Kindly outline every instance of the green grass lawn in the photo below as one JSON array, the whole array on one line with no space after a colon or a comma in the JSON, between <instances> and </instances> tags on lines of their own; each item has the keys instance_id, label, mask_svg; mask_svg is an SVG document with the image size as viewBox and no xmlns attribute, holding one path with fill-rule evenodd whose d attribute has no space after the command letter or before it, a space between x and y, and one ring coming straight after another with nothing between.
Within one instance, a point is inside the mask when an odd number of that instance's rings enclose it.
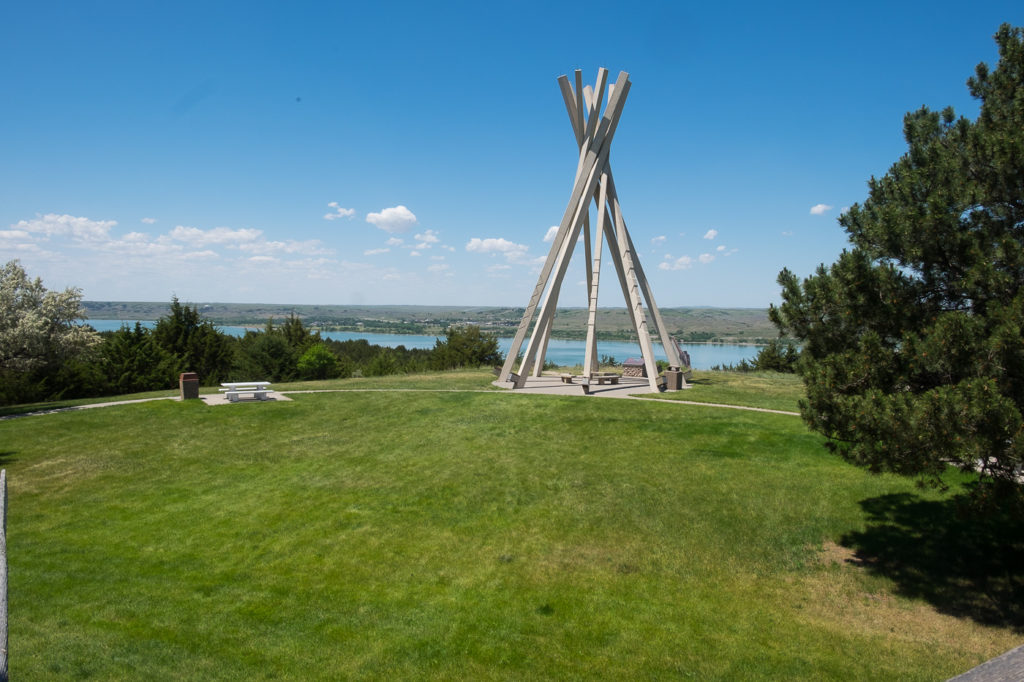
<instances>
[{"instance_id":1,"label":"green grass lawn","mask_svg":"<svg viewBox=\"0 0 1024 682\"><path fill-rule=\"evenodd\" d=\"M920 492L906 479L866 474L827 454L797 417L666 403L476 392L352 392L293 395L293 401L220 406L162 401L0 421L0 457L9 477L10 667L14 679L663 679L945 679L1021 643L1021 619L983 606L1002 595L998 574L981 591L955 573L940 575L977 603L921 584L927 570L887 571L885 557L853 556L884 541L906 548L905 568L932 546L913 535L915 513L951 509L955 493ZM451 377L452 387L486 387L493 376L474 371ZM378 385L423 386L415 378Z\"/></svg>"},{"instance_id":2,"label":"green grass lawn","mask_svg":"<svg viewBox=\"0 0 1024 682\"><path fill-rule=\"evenodd\" d=\"M277 390L324 390L374 388L417 390L421 389L442 390L500 390L490 384L495 378L492 373L475 370L457 370L446 372L437 372L414 375L397 375L382 377L354 378L319 381L300 381L276 383L272 386ZM178 388L166 390L144 392L126 395L70 399L16 405L0 406L0 417L61 409L78 406L132 400L173 397L181 395ZM218 393L218 386L200 388L200 394Z\"/></svg>"},{"instance_id":3,"label":"green grass lawn","mask_svg":"<svg viewBox=\"0 0 1024 682\"><path fill-rule=\"evenodd\" d=\"M662 393L654 396L649 394L641 397L655 397L666 400L678 400L747 406L795 412L799 411L798 401L806 395L802 381L797 375L773 372L751 372L747 373L720 371L693 371L693 377L689 382L693 388L689 390Z\"/></svg>"}]
</instances>

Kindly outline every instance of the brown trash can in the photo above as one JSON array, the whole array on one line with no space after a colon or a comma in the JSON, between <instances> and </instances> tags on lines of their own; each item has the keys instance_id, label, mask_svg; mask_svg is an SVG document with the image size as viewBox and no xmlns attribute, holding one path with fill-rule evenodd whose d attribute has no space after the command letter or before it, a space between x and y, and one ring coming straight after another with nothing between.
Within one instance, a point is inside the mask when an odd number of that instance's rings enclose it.
<instances>
[{"instance_id":1,"label":"brown trash can","mask_svg":"<svg viewBox=\"0 0 1024 682\"><path fill-rule=\"evenodd\" d=\"M180 374L179 381L181 400L194 399L199 399L199 381L198 374L194 372L185 372Z\"/></svg>"},{"instance_id":2,"label":"brown trash can","mask_svg":"<svg viewBox=\"0 0 1024 682\"><path fill-rule=\"evenodd\" d=\"M666 391L677 391L682 389L683 373L679 370L666 370L664 374L666 382Z\"/></svg>"}]
</instances>

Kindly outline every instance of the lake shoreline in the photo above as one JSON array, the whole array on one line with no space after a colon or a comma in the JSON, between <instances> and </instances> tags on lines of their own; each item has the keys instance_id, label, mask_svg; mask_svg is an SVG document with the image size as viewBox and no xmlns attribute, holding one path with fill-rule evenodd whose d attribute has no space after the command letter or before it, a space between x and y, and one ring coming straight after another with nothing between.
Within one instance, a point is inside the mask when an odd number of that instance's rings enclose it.
<instances>
[{"instance_id":1,"label":"lake shoreline","mask_svg":"<svg viewBox=\"0 0 1024 682\"><path fill-rule=\"evenodd\" d=\"M743 361L752 362L760 345L749 343L681 342L679 346L690 353L692 368L700 370L709 369L715 366L736 365ZM425 335L390 333L320 331L321 337L327 340L343 342L363 340L372 345L394 348L400 346L410 349L432 349L443 335ZM583 362L585 353L585 339L550 339L544 360L560 366L574 366ZM634 342L598 339L598 357L613 358L618 364L629 358L641 357L640 346ZM150 329L157 323L147 320L96 319L88 321L98 331L115 331L126 325L131 327L137 321ZM223 333L242 338L248 331L257 331L263 328L254 326L215 325ZM498 336L499 349L503 354L508 353L513 338ZM667 360L664 348L659 342L653 345L655 360Z\"/></svg>"}]
</instances>

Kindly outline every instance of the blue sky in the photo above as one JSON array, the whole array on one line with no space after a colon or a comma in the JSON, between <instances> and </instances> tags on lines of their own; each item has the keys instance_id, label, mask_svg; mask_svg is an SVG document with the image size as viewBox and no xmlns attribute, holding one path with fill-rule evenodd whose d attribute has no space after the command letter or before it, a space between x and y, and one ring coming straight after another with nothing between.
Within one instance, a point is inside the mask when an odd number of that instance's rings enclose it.
<instances>
[{"instance_id":1,"label":"blue sky","mask_svg":"<svg viewBox=\"0 0 1024 682\"><path fill-rule=\"evenodd\" d=\"M902 116L923 105L977 115L964 83L979 61L997 61L992 35L1001 22L1024 25L1024 4L1017 2L841 3L315 3L7 2L0 12L0 261L16 258L50 288L80 287L87 300L152 300L347 304L526 305L549 245L544 236L562 217L572 186L578 152L555 79L579 67L591 83L599 66L630 72L632 84L610 158L624 215L660 306L762 307L778 300L777 271L786 266L802 276L835 259L846 243L836 219L842 209L865 198L868 177L882 174L903 153ZM580 248L559 303L586 305ZM621 292L604 287L601 305L622 306Z\"/></svg>"}]
</instances>

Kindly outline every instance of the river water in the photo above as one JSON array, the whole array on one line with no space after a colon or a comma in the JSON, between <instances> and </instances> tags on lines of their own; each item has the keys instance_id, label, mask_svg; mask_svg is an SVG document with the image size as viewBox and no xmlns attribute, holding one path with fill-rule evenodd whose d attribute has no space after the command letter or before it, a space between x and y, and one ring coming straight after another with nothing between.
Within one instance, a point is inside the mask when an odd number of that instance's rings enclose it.
<instances>
[{"instance_id":1,"label":"river water","mask_svg":"<svg viewBox=\"0 0 1024 682\"><path fill-rule=\"evenodd\" d=\"M681 347L689 352L693 369L708 369L716 365L734 365L745 359L751 361L760 349L756 346L733 344L693 344L681 343ZM370 344L388 347L399 347L429 349L434 347L438 337L431 335L410 335L332 331L320 333L322 337L340 341L358 339L366 339ZM583 365L585 341L552 339L549 343L546 359L560 365ZM609 355L620 363L631 357L641 357L639 344L619 341L598 341L598 356ZM115 331L125 324L134 325L134 321L110 320L87 320L98 331ZM246 331L260 328L217 325L221 332L235 336L242 336ZM511 344L512 338L498 338L501 352L506 354ZM656 359L666 360L664 349L659 345L654 345ZM152 321L141 321L144 327L152 327L156 323Z\"/></svg>"}]
</instances>

